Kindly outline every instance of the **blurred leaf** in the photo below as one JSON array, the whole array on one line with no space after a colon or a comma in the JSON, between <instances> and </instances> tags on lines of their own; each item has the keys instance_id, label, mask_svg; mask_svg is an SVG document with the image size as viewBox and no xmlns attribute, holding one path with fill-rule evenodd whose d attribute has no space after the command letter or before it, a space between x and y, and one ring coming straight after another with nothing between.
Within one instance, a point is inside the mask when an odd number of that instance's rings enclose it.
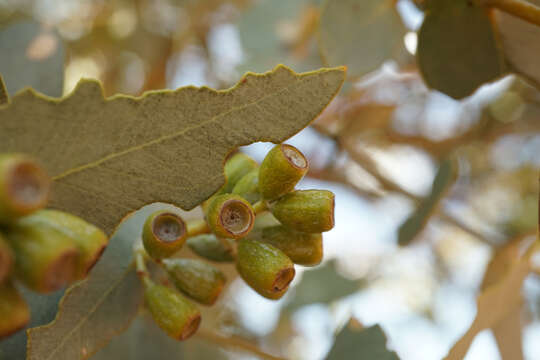
<instances>
[{"instance_id":1,"label":"blurred leaf","mask_svg":"<svg viewBox=\"0 0 540 360\"><path fill-rule=\"evenodd\" d=\"M520 308L523 302L521 290L525 279L531 270L531 257L540 250L540 242L536 240L531 243L529 240L525 255L520 255L521 251L516 252L516 247L512 244L501 249L499 253L495 256L486 273L485 278L492 277L489 281L485 279L485 283L491 283L497 279L500 279L488 287L487 285L477 299L477 313L475 318L469 329L454 345L448 354L445 358L447 360L460 360L464 358L471 344L478 333L485 329L492 328L498 329L497 325L502 321L516 321L508 318ZM498 275L490 275L490 267ZM508 267L508 271L501 271L500 268ZM504 252L510 252L510 254L504 254ZM511 265L507 266L510 260Z\"/></svg>"},{"instance_id":2,"label":"blurred leaf","mask_svg":"<svg viewBox=\"0 0 540 360\"><path fill-rule=\"evenodd\" d=\"M208 359L223 360L227 359L226 354L217 347L212 345L205 341L200 340L195 337L186 342L180 342L167 336L166 333L159 328L148 314L144 313L135 319L128 330L123 334L112 341L91 358L93 360L108 360L112 359L119 360L175 359L192 360L204 360Z\"/></svg>"},{"instance_id":3,"label":"blurred leaf","mask_svg":"<svg viewBox=\"0 0 540 360\"><path fill-rule=\"evenodd\" d=\"M540 57L540 27L529 23L502 11L495 11L495 20L505 56L513 71L524 76L535 83L538 88L540 85L540 66L538 66L538 60ZM540 6L540 0L526 0L536 5Z\"/></svg>"},{"instance_id":4,"label":"blurred leaf","mask_svg":"<svg viewBox=\"0 0 540 360\"><path fill-rule=\"evenodd\" d=\"M174 207L161 204L153 204L142 209L125 220L111 239L108 247L88 278L67 290L60 304L56 319L50 324L28 330L28 360L64 360L85 359L107 344L112 338L126 329L137 313L143 300L142 287L132 265L132 250L134 242L139 238L142 224L148 215L159 209L166 208L171 211L175 211Z\"/></svg>"},{"instance_id":5,"label":"blurred leaf","mask_svg":"<svg viewBox=\"0 0 540 360\"><path fill-rule=\"evenodd\" d=\"M292 312L303 306L314 303L324 303L326 304L352 294L359 290L362 284L359 281L347 279L336 272L335 263L330 261L312 270L305 271L300 282L294 289L294 294L290 302L287 304L286 309Z\"/></svg>"},{"instance_id":6,"label":"blurred leaf","mask_svg":"<svg viewBox=\"0 0 540 360\"><path fill-rule=\"evenodd\" d=\"M359 77L378 68L384 61L393 59L399 62L405 59L408 55L404 46L404 37L407 31L397 11L393 0L327 0L322 10L319 28L319 44L321 55L327 64L344 65L348 66L348 76L353 77Z\"/></svg>"},{"instance_id":7,"label":"blurred leaf","mask_svg":"<svg viewBox=\"0 0 540 360\"><path fill-rule=\"evenodd\" d=\"M36 22L21 22L10 25L6 28L0 30L0 72L3 76L9 93L13 94L25 87L30 87L49 96L61 96L63 91L64 59L64 46L62 42L54 32L45 30Z\"/></svg>"},{"instance_id":8,"label":"blurred leaf","mask_svg":"<svg viewBox=\"0 0 540 360\"><path fill-rule=\"evenodd\" d=\"M0 73L0 105L1 105L8 102L9 100L9 99L6 87L5 86L2 75Z\"/></svg>"},{"instance_id":9,"label":"blurred leaf","mask_svg":"<svg viewBox=\"0 0 540 360\"><path fill-rule=\"evenodd\" d=\"M347 325L337 336L333 346L325 360L341 360L345 359L366 360L400 360L395 352L387 350L386 345L387 340L383 331L379 325L375 325L368 328L363 329L359 331L355 331Z\"/></svg>"},{"instance_id":10,"label":"blurred leaf","mask_svg":"<svg viewBox=\"0 0 540 360\"><path fill-rule=\"evenodd\" d=\"M19 290L28 304L31 310L31 320L26 329L45 324L53 320L58 310L58 304L64 292L63 289L52 294L42 295L29 290L21 286ZM0 359L4 360L13 359L24 359L26 355L27 343L27 336L26 331L20 331L0 342ZM2 354L9 354L9 357L5 356L3 358Z\"/></svg>"},{"instance_id":11,"label":"blurred leaf","mask_svg":"<svg viewBox=\"0 0 540 360\"><path fill-rule=\"evenodd\" d=\"M417 59L423 77L427 85L457 99L471 95L478 87L503 75L505 66L503 57L487 10L482 6L476 6L473 1L463 0L441 0L433 2L425 13L425 18L418 35Z\"/></svg>"},{"instance_id":12,"label":"blurred leaf","mask_svg":"<svg viewBox=\"0 0 540 360\"><path fill-rule=\"evenodd\" d=\"M308 125L327 105L339 90L344 80L344 71L340 68L326 69L298 74L284 66L277 66L273 71L260 75L249 73L241 79L238 85L226 91L217 91L206 88L185 87L174 91L156 91L139 98L120 96L104 99L99 82L86 80L81 82L71 95L60 100L43 97L30 90L17 94L7 106L0 107L0 152L12 151L27 153L40 159L54 179L50 205L79 216L110 233L126 214L154 201L170 202L186 209L193 208L214 193L224 182L223 159L235 147L259 141L282 142Z\"/></svg>"},{"instance_id":13,"label":"blurred leaf","mask_svg":"<svg viewBox=\"0 0 540 360\"><path fill-rule=\"evenodd\" d=\"M457 171L452 161L449 157L441 163L434 179L431 192L420 204L415 212L407 218L407 220L398 228L398 243L403 246L408 244L423 230L429 219L436 209L440 201L446 192L456 179Z\"/></svg>"},{"instance_id":14,"label":"blurred leaf","mask_svg":"<svg viewBox=\"0 0 540 360\"><path fill-rule=\"evenodd\" d=\"M262 71L279 63L287 65L298 71L302 71L321 66L320 58L313 40L311 45L305 38L304 42L308 52L294 55L295 45L302 32L300 28L302 15L309 10L317 6L317 1L311 0L290 0L280 2L278 7L275 1L267 0L255 1L241 16L238 25L241 41L246 57L245 61L238 69L242 71Z\"/></svg>"},{"instance_id":15,"label":"blurred leaf","mask_svg":"<svg viewBox=\"0 0 540 360\"><path fill-rule=\"evenodd\" d=\"M522 336L521 307L517 307L503 319L499 321L496 325L491 328L496 341L502 360L523 360L524 358L522 345L523 341Z\"/></svg>"}]
</instances>

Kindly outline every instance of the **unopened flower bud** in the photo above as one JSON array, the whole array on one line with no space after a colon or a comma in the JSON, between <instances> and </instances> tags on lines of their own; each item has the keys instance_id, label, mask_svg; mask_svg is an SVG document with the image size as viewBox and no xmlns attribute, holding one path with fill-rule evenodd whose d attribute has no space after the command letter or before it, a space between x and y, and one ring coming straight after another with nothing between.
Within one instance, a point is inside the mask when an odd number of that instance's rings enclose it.
<instances>
[{"instance_id":1,"label":"unopened flower bud","mask_svg":"<svg viewBox=\"0 0 540 360\"><path fill-rule=\"evenodd\" d=\"M273 204L271 210L274 216L284 225L295 230L308 233L319 233L328 231L334 227L334 193L324 190L298 190L283 196Z\"/></svg>"},{"instance_id":2,"label":"unopened flower bud","mask_svg":"<svg viewBox=\"0 0 540 360\"><path fill-rule=\"evenodd\" d=\"M170 212L164 211L158 211L149 216L146 221L143 228L142 238L145 249L150 256L155 259L160 259L169 257L181 249L187 238L187 231L186 224L180 216Z\"/></svg>"},{"instance_id":3,"label":"unopened flower bud","mask_svg":"<svg viewBox=\"0 0 540 360\"><path fill-rule=\"evenodd\" d=\"M237 256L237 268L238 272L247 284L261 295L270 299L278 299L283 296L294 277L295 271L293 263L283 252L272 245L255 240L244 238L239 241Z\"/></svg>"},{"instance_id":4,"label":"unopened flower bud","mask_svg":"<svg viewBox=\"0 0 540 360\"><path fill-rule=\"evenodd\" d=\"M213 266L202 261L193 259L184 259L176 258L174 259L167 259L163 260L163 264L171 280L175 287L187 296L202 304L209 305L213 305L221 293L226 281L224 274Z\"/></svg>"},{"instance_id":5,"label":"unopened flower bud","mask_svg":"<svg viewBox=\"0 0 540 360\"><path fill-rule=\"evenodd\" d=\"M292 191L296 185L308 171L308 161L298 149L290 145L284 144L277 145L267 154L260 167L259 174L259 189L264 199L273 200L278 198Z\"/></svg>"},{"instance_id":6,"label":"unopened flower bud","mask_svg":"<svg viewBox=\"0 0 540 360\"><path fill-rule=\"evenodd\" d=\"M30 319L30 310L26 302L16 289L11 281L6 281L4 284L0 285L0 339L10 335L25 327Z\"/></svg>"},{"instance_id":7,"label":"unopened flower bud","mask_svg":"<svg viewBox=\"0 0 540 360\"><path fill-rule=\"evenodd\" d=\"M193 252L202 257L215 262L230 262L234 261L234 257L230 250L234 244L233 239L224 239L222 240L230 243L230 247L226 248L220 240L213 234L202 234L197 236L192 237L187 239L187 244Z\"/></svg>"}]
</instances>

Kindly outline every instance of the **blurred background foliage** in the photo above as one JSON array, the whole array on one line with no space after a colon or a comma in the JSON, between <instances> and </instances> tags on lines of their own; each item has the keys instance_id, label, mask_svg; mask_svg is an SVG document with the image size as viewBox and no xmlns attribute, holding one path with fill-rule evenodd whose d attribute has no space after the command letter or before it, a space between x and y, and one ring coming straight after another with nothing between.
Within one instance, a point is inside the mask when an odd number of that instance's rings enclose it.
<instances>
[{"instance_id":1,"label":"blurred background foliage","mask_svg":"<svg viewBox=\"0 0 540 360\"><path fill-rule=\"evenodd\" d=\"M348 80L341 93L313 125L289 141L309 157L311 169L301 186L328 188L336 193L336 228L325 235L325 263L314 269L300 269L291 292L277 303L261 298L228 271L230 287L217 306L203 310L203 327L193 340L180 344L165 337L143 313L130 328L96 355L96 359L180 358L187 359L329 359L442 359L472 324L477 308L475 298L498 281L515 262L523 261L517 251L536 231L538 215L538 171L540 167L540 92L532 86L540 74L539 56L539 28L495 10L489 20L501 35L504 47L511 50L501 62L524 77L505 72L459 100L427 87L415 59L419 30L430 2L403 0L274 0L0 0L0 69L11 95L26 86L55 97L69 94L82 76L101 80L106 96L122 93L137 95L149 90L194 85L221 89L231 87L245 71L265 72L281 62L300 72L328 65L348 65ZM540 360L540 260L513 296L519 300L504 324L512 341L505 341L495 320L473 340L465 359ZM59 294L45 301L35 298L32 326L51 321ZM271 145L257 144L242 149L260 161ZM12 338L0 346L5 357L15 353ZM442 61L459 63L466 54L456 53ZM422 52L437 53L424 43ZM473 82L464 86L475 89L479 84Z\"/></svg>"}]
</instances>

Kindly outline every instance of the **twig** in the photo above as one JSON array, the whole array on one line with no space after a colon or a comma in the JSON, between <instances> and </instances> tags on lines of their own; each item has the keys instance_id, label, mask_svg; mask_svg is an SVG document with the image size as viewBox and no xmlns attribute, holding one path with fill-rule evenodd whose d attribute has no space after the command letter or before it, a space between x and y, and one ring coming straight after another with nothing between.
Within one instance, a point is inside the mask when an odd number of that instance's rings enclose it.
<instances>
[{"instance_id":1,"label":"twig","mask_svg":"<svg viewBox=\"0 0 540 360\"><path fill-rule=\"evenodd\" d=\"M535 25L540 26L540 7L537 6L529 2L522 0L486 0L482 2L489 7L497 8L502 11L520 18L521 19Z\"/></svg>"},{"instance_id":2,"label":"twig","mask_svg":"<svg viewBox=\"0 0 540 360\"><path fill-rule=\"evenodd\" d=\"M274 356L265 352L261 350L256 346L249 342L237 337L231 336L226 337L205 329L200 329L195 335L199 337L210 342L214 343L226 348L238 349L247 352L257 355L259 358L267 360L286 360L280 357Z\"/></svg>"}]
</instances>

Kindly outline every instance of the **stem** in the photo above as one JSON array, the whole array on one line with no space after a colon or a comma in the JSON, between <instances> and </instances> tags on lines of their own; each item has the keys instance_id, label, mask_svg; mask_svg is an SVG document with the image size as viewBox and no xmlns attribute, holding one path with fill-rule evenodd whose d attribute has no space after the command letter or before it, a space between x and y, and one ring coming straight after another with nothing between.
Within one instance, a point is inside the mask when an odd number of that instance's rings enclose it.
<instances>
[{"instance_id":1,"label":"stem","mask_svg":"<svg viewBox=\"0 0 540 360\"><path fill-rule=\"evenodd\" d=\"M140 242L139 244L135 245L133 250L133 254L135 259L135 263L137 274L141 280L145 281L145 280L149 278L149 273L145 261L146 253Z\"/></svg>"},{"instance_id":2,"label":"stem","mask_svg":"<svg viewBox=\"0 0 540 360\"><path fill-rule=\"evenodd\" d=\"M266 353L261 350L256 346L240 338L232 336L228 337L223 336L215 333L211 331L203 329L199 329L196 335L210 342L215 343L221 346L226 348L230 348L240 350L251 353L257 356L262 359L267 360L286 360L283 358L279 357Z\"/></svg>"},{"instance_id":3,"label":"stem","mask_svg":"<svg viewBox=\"0 0 540 360\"><path fill-rule=\"evenodd\" d=\"M254 211L256 215L268 210L268 206L266 202L267 201L261 200L257 202L252 206Z\"/></svg>"},{"instance_id":4,"label":"stem","mask_svg":"<svg viewBox=\"0 0 540 360\"><path fill-rule=\"evenodd\" d=\"M535 25L540 26L540 7L537 6L524 0L486 0L485 5L495 8L507 13L515 16L523 20Z\"/></svg>"}]
</instances>

